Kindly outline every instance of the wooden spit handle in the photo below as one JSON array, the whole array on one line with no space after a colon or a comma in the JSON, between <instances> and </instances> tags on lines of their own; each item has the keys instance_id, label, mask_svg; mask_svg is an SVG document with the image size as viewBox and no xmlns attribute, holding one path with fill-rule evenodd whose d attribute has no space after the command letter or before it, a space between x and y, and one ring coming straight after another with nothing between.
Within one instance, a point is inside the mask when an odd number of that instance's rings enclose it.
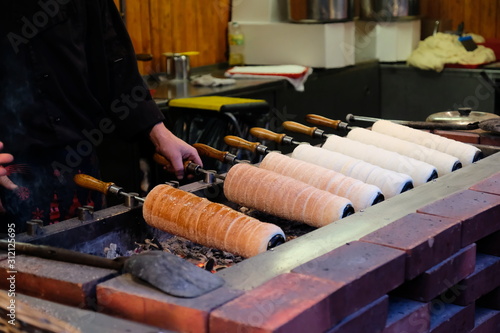
<instances>
[{"instance_id":1,"label":"wooden spit handle","mask_svg":"<svg viewBox=\"0 0 500 333\"><path fill-rule=\"evenodd\" d=\"M306 115L306 121L310 123L315 125L329 127L329 128L338 129L338 127L341 122L340 120L335 120L322 116L313 114L310 114Z\"/></svg>"},{"instance_id":2,"label":"wooden spit handle","mask_svg":"<svg viewBox=\"0 0 500 333\"><path fill-rule=\"evenodd\" d=\"M250 134L260 139L265 140L269 140L275 142L279 144L282 143L283 139L286 135L287 134L279 134L266 129L257 127L254 127L249 130Z\"/></svg>"},{"instance_id":3,"label":"wooden spit handle","mask_svg":"<svg viewBox=\"0 0 500 333\"><path fill-rule=\"evenodd\" d=\"M298 133L307 135L311 137L314 137L314 133L317 129L317 127L309 127L299 123L291 121L285 121L283 124L284 128L287 130Z\"/></svg>"},{"instance_id":4,"label":"wooden spit handle","mask_svg":"<svg viewBox=\"0 0 500 333\"><path fill-rule=\"evenodd\" d=\"M217 160L225 163L225 159L226 155L230 152L225 151L221 151L214 148L205 144L198 143L194 143L193 145L200 155L216 159Z\"/></svg>"},{"instance_id":5,"label":"wooden spit handle","mask_svg":"<svg viewBox=\"0 0 500 333\"><path fill-rule=\"evenodd\" d=\"M250 142L239 137L228 135L230 136L225 136L224 139L225 143L233 147L245 149L250 151L254 153L256 152L257 148L260 144L261 143L255 142Z\"/></svg>"},{"instance_id":6,"label":"wooden spit handle","mask_svg":"<svg viewBox=\"0 0 500 333\"><path fill-rule=\"evenodd\" d=\"M164 157L161 155L157 153L154 153L153 158L155 162L168 168L169 167L171 167L171 163Z\"/></svg>"},{"instance_id":7,"label":"wooden spit handle","mask_svg":"<svg viewBox=\"0 0 500 333\"><path fill-rule=\"evenodd\" d=\"M105 182L97 179L91 176L84 174L77 174L74 176L74 180L76 184L84 188L97 191L106 195L108 195L110 187L116 185L112 182Z\"/></svg>"},{"instance_id":8,"label":"wooden spit handle","mask_svg":"<svg viewBox=\"0 0 500 333\"><path fill-rule=\"evenodd\" d=\"M153 156L154 161L159 164L167 168L166 169L166 170L171 173L175 173L175 171L173 168L172 164L163 156L158 153L155 153ZM183 164L184 166L185 171L187 167L192 162L188 160L186 162L185 160Z\"/></svg>"}]
</instances>

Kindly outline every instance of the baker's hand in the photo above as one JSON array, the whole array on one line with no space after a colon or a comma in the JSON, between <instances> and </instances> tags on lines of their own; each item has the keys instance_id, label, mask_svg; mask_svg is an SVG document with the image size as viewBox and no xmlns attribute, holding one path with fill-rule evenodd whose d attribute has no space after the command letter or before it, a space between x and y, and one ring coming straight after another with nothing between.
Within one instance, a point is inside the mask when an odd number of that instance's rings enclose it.
<instances>
[{"instance_id":1,"label":"baker's hand","mask_svg":"<svg viewBox=\"0 0 500 333\"><path fill-rule=\"evenodd\" d=\"M7 163L11 163L12 162L14 158L11 154L1 153L3 149L3 144L4 143L0 142L0 186L4 187L10 190L14 190L18 188L18 186L11 181L7 176L8 172L4 166L3 165Z\"/></svg>"},{"instance_id":2,"label":"baker's hand","mask_svg":"<svg viewBox=\"0 0 500 333\"><path fill-rule=\"evenodd\" d=\"M154 126L150 132L150 138L152 142L156 147L156 151L166 158L172 165L174 169L177 178L181 180L184 176L184 167L183 162L188 160L200 165L202 165L201 159L196 149L182 140L175 136L172 132L167 129L163 123L159 123Z\"/></svg>"},{"instance_id":3,"label":"baker's hand","mask_svg":"<svg viewBox=\"0 0 500 333\"><path fill-rule=\"evenodd\" d=\"M11 154L1 153L1 152L3 149L3 144L4 143L0 142L0 176L5 176L7 175L7 171L3 166L3 164L10 163L13 161L13 157Z\"/></svg>"},{"instance_id":4,"label":"baker's hand","mask_svg":"<svg viewBox=\"0 0 500 333\"><path fill-rule=\"evenodd\" d=\"M11 154L1 153L3 149L3 144L4 143L0 142L0 186L4 187L10 190L15 190L18 186L12 182L7 176L8 173L3 164L10 163L13 161L13 157ZM2 204L1 199L0 202L0 213L6 212Z\"/></svg>"}]
</instances>

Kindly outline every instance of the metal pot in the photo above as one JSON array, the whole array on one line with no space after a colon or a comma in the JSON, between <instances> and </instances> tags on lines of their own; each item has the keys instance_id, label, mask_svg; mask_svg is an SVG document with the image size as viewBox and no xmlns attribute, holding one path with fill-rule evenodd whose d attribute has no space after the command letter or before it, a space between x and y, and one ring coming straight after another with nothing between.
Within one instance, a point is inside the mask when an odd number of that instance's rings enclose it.
<instances>
[{"instance_id":1,"label":"metal pot","mask_svg":"<svg viewBox=\"0 0 500 333\"><path fill-rule=\"evenodd\" d=\"M199 52L191 51L192 52L172 53L163 53L166 59L166 75L167 79L172 80L189 80L191 71L190 60L190 56L199 54Z\"/></svg>"},{"instance_id":2,"label":"metal pot","mask_svg":"<svg viewBox=\"0 0 500 333\"><path fill-rule=\"evenodd\" d=\"M360 18L365 20L384 21L391 21L415 19L419 14L419 0L360 0Z\"/></svg>"},{"instance_id":3,"label":"metal pot","mask_svg":"<svg viewBox=\"0 0 500 333\"><path fill-rule=\"evenodd\" d=\"M456 111L449 111L439 112L431 115L427 117L426 121L429 122L464 125L480 122L491 119L497 119L500 117L498 115L491 113L484 112L478 111L474 111L470 108L464 107L465 108L460 108Z\"/></svg>"},{"instance_id":4,"label":"metal pot","mask_svg":"<svg viewBox=\"0 0 500 333\"><path fill-rule=\"evenodd\" d=\"M166 75L167 79L174 80L188 80L190 77L190 59L188 55L176 54L171 54L169 55L165 55L166 59Z\"/></svg>"},{"instance_id":5,"label":"metal pot","mask_svg":"<svg viewBox=\"0 0 500 333\"><path fill-rule=\"evenodd\" d=\"M300 23L318 23L339 22L352 20L352 8L351 4L352 0L288 0L288 17L291 22Z\"/></svg>"}]
</instances>

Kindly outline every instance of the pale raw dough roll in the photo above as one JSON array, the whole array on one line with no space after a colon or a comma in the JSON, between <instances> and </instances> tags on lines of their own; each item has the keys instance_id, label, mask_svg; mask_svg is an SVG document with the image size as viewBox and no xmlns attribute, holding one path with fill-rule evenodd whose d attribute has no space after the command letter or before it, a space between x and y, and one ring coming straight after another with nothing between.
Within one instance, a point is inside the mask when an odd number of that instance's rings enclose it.
<instances>
[{"instance_id":1,"label":"pale raw dough roll","mask_svg":"<svg viewBox=\"0 0 500 333\"><path fill-rule=\"evenodd\" d=\"M151 190L145 200L143 207L143 217L149 225L172 234L183 237L194 242L208 247L212 247L245 257L250 257L266 251L270 240L279 235L285 238L282 229L273 224L262 222L221 204L212 202L188 192L165 185L158 185Z\"/></svg>"},{"instance_id":2,"label":"pale raw dough roll","mask_svg":"<svg viewBox=\"0 0 500 333\"><path fill-rule=\"evenodd\" d=\"M414 185L417 186L424 184L437 177L437 171L435 167L425 162L391 151L383 149L378 147L335 135L331 135L326 141L322 147L326 149L353 157L381 167L390 170L396 171L410 176L413 180Z\"/></svg>"},{"instance_id":3,"label":"pale raw dough roll","mask_svg":"<svg viewBox=\"0 0 500 333\"><path fill-rule=\"evenodd\" d=\"M453 156L459 159L463 166L470 165L481 157L481 150L471 145L437 135L398 124L390 121L381 120L374 123L372 129L373 131L381 133L407 141L419 144L429 148L434 149Z\"/></svg>"},{"instance_id":4,"label":"pale raw dough roll","mask_svg":"<svg viewBox=\"0 0 500 333\"><path fill-rule=\"evenodd\" d=\"M305 145L298 145L292 153L292 157L297 159L319 165L325 168L339 172L345 175L359 180L363 182L377 186L382 192L386 199L401 193L413 187L412 178L408 175L385 169L352 157L342 154L330 151L322 148Z\"/></svg>"},{"instance_id":5,"label":"pale raw dough roll","mask_svg":"<svg viewBox=\"0 0 500 333\"><path fill-rule=\"evenodd\" d=\"M455 34L443 33L438 32L418 43L418 47L414 50L407 59L407 64L426 70L431 69L440 72L444 69L446 64L478 65L495 61L496 58L494 50L479 44L474 51L468 51L459 40ZM484 41L484 37L470 33L477 44L480 40Z\"/></svg>"},{"instance_id":6,"label":"pale raw dough roll","mask_svg":"<svg viewBox=\"0 0 500 333\"><path fill-rule=\"evenodd\" d=\"M445 175L461 167L460 161L455 157L437 150L428 148L419 144L403 140L383 134L362 128L354 128L348 133L347 137L350 139L368 144L374 145L378 147L399 153L433 165L437 170L439 176Z\"/></svg>"},{"instance_id":7,"label":"pale raw dough roll","mask_svg":"<svg viewBox=\"0 0 500 333\"><path fill-rule=\"evenodd\" d=\"M298 221L316 227L321 227L340 219L348 212L352 213L352 203L347 199L316 188L298 180L277 173L244 163L234 165L228 172L224 184L224 193L227 199L235 203L286 219Z\"/></svg>"},{"instance_id":8,"label":"pale raw dough roll","mask_svg":"<svg viewBox=\"0 0 500 333\"><path fill-rule=\"evenodd\" d=\"M377 186L365 183L357 179L352 178L338 172L307 162L298 160L279 153L271 152L266 155L258 167L279 173L301 181L320 189L351 200L356 211L364 209L372 205L382 199L380 190Z\"/></svg>"}]
</instances>

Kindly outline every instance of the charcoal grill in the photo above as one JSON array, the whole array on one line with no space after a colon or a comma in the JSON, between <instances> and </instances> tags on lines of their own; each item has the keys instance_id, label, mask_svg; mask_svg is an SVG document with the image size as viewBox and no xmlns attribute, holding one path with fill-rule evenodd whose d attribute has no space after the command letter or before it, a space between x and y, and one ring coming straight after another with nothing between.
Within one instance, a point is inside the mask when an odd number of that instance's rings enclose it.
<instances>
[{"instance_id":1,"label":"charcoal grill","mask_svg":"<svg viewBox=\"0 0 500 333\"><path fill-rule=\"evenodd\" d=\"M228 286L239 290L249 290L276 276L328 252L342 245L360 238L414 211L418 208L454 193L461 191L499 171L500 160L499 147L483 146L482 150L487 157L471 165L406 192L317 230L312 228L299 237L262 254L248 259L218 272L225 279ZM147 238L154 238L160 241L173 236L167 233L148 226L142 217L141 205L132 200L132 204L121 204L91 213L86 211L87 219L74 218L41 228L38 234L31 235L27 233L19 234L16 239L20 242L54 246L102 256L102 250L111 243L116 243L120 249L130 249L134 247L134 242L141 242ZM224 198L221 180L215 178L214 183L208 183L203 180L195 181L179 188L235 208L239 208ZM258 216L264 221L276 222L276 218L269 216Z\"/></svg>"}]
</instances>

